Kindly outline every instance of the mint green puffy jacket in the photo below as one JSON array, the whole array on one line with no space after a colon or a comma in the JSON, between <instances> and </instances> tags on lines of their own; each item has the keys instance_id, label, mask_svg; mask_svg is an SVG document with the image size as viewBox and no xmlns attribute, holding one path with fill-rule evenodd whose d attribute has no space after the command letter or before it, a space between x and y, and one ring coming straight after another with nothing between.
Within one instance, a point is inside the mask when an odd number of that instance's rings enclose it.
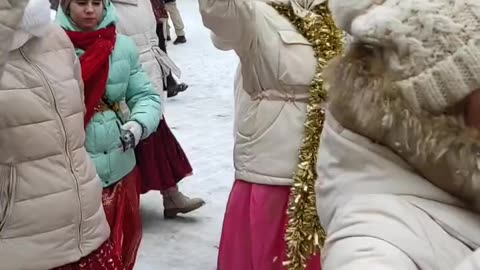
<instances>
[{"instance_id":1,"label":"mint green puffy jacket","mask_svg":"<svg viewBox=\"0 0 480 270\"><path fill-rule=\"evenodd\" d=\"M126 102L130 110L130 114L127 119L122 119L113 111L99 112L95 114L86 129L86 139L85 146L96 166L97 172L105 188L117 182L132 171L136 164L134 150L122 151L119 126L128 121L137 121L144 127L143 140L156 130L161 114L162 106L160 97L154 89L147 76L140 65L138 52L134 43L129 37L118 34L114 50L110 58L110 67L105 96L109 103ZM117 17L113 5L109 2L106 7L103 19L97 29L104 28L117 22ZM59 9L56 20L58 24L66 30L79 31L71 20ZM77 49L77 54L81 55L83 51Z\"/></svg>"}]
</instances>

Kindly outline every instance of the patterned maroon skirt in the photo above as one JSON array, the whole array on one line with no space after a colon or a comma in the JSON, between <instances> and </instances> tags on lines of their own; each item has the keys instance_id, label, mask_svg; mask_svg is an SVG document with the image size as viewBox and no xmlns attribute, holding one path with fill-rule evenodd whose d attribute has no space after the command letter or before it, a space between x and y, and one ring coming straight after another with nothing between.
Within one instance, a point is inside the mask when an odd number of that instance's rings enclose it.
<instances>
[{"instance_id":1,"label":"patterned maroon skirt","mask_svg":"<svg viewBox=\"0 0 480 270\"><path fill-rule=\"evenodd\" d=\"M53 269L51 270L126 270L121 259L120 255L116 251L113 244L109 240L103 244L96 250L87 256L81 259L80 261Z\"/></svg>"},{"instance_id":2,"label":"patterned maroon skirt","mask_svg":"<svg viewBox=\"0 0 480 270\"><path fill-rule=\"evenodd\" d=\"M141 192L146 193L152 190L162 191L175 186L184 178L192 174L192 168L183 150L166 123L165 119L162 119L156 132L152 134L138 145L136 149L137 166L141 174Z\"/></svg>"}]
</instances>

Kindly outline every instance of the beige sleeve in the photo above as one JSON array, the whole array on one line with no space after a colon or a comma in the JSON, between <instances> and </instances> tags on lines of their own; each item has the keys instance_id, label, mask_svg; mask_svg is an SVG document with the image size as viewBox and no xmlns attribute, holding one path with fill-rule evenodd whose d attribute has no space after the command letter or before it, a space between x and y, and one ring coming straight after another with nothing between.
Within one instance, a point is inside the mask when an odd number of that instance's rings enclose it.
<instances>
[{"instance_id":1,"label":"beige sleeve","mask_svg":"<svg viewBox=\"0 0 480 270\"><path fill-rule=\"evenodd\" d=\"M29 0L0 0L0 79L3 72L3 68L6 62L6 59L10 48L14 33L18 26L22 18L24 9Z\"/></svg>"},{"instance_id":2,"label":"beige sleeve","mask_svg":"<svg viewBox=\"0 0 480 270\"><path fill-rule=\"evenodd\" d=\"M204 25L212 31L212 40L214 44L218 49L225 50L243 48L249 47L255 35L254 25L255 13L254 14L253 0L199 0L200 11Z\"/></svg>"}]
</instances>

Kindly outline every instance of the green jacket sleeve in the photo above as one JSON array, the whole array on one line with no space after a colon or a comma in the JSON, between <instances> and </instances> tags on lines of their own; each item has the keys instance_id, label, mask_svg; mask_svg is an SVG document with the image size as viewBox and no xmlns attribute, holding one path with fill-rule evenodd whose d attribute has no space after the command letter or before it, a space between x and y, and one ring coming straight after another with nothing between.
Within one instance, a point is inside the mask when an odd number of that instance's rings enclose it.
<instances>
[{"instance_id":1,"label":"green jacket sleeve","mask_svg":"<svg viewBox=\"0 0 480 270\"><path fill-rule=\"evenodd\" d=\"M160 97L149 80L142 68L139 61L139 55L134 43L130 39L126 39L127 44L126 45L130 53L131 70L126 95L126 101L131 113L129 120L132 121L136 121L142 125L143 129L142 139L146 138L157 129L161 117L162 107L162 102Z\"/></svg>"}]
</instances>

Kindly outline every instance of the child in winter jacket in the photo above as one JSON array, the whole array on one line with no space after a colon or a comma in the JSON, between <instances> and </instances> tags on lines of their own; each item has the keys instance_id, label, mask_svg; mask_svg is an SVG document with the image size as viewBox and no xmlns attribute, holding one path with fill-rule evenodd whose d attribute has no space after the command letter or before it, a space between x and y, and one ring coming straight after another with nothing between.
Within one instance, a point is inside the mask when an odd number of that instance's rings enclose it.
<instances>
[{"instance_id":1,"label":"child in winter jacket","mask_svg":"<svg viewBox=\"0 0 480 270\"><path fill-rule=\"evenodd\" d=\"M86 148L94 162L104 187L103 196L105 209L112 232L111 236L116 247L121 254L126 269L133 268L141 237L141 221L139 211L140 182L134 149L142 139L146 138L155 131L160 119L162 108L160 96L152 85L140 64L138 52L133 40L116 32L117 17L113 4L107 0L65 0L60 2L61 7L57 15L57 21L70 38L79 56L85 88L85 98L86 114L84 120L86 131ZM130 113L126 118L122 113L119 105L122 101L128 105Z\"/></svg>"},{"instance_id":2,"label":"child in winter jacket","mask_svg":"<svg viewBox=\"0 0 480 270\"><path fill-rule=\"evenodd\" d=\"M186 213L196 210L206 203L200 198L189 198L180 191L177 183L186 177L192 174L192 168L183 150L168 126L162 111L162 116L157 130L139 144L136 149L137 166L141 174L141 194L151 191L159 191L163 198L164 214L165 218L175 218L178 213ZM158 49L159 41L156 32L158 28L157 21L153 12L150 0L138 0L127 2L120 0L112 0L119 18L118 27L118 32L130 37L134 40L141 54L140 59L142 66L153 83L156 91L161 94L164 90L163 83L167 82L167 95L170 96L171 88L168 87L169 78L173 79L171 71L175 66L165 53Z\"/></svg>"}]
</instances>

